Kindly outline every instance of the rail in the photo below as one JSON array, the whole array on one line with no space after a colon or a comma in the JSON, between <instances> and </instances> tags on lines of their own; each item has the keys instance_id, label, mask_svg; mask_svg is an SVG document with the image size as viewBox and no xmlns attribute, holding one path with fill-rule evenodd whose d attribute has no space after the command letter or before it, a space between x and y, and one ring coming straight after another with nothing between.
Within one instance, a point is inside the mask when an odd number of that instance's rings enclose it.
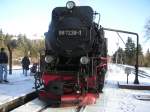
<instances>
[{"instance_id":1,"label":"rail","mask_svg":"<svg viewBox=\"0 0 150 112\"><path fill-rule=\"evenodd\" d=\"M34 91L32 92L27 94L14 99L8 102L1 105L0 106L0 112L7 112L12 110L30 101L36 98L37 96L36 92Z\"/></svg>"}]
</instances>

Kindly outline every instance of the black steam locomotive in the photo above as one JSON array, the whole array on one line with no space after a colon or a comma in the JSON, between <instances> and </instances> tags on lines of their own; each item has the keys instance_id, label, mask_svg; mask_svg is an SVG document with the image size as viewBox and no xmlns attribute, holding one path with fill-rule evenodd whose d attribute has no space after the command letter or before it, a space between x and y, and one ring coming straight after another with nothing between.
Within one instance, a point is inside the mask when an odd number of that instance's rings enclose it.
<instances>
[{"instance_id":1,"label":"black steam locomotive","mask_svg":"<svg viewBox=\"0 0 150 112\"><path fill-rule=\"evenodd\" d=\"M104 77L107 70L107 41L104 37L104 32L102 27L100 27L98 23L94 22L94 17L99 14L97 12L96 14L90 6L75 6L75 4L72 0L66 3L66 7L56 7L52 12L52 19L47 33L45 33L45 47L44 58L41 59L41 70L42 74L40 78L43 81L42 85L45 89L39 90L39 97L44 100L52 104L59 104L64 101L65 102L69 102L73 100L81 102L87 94L92 94L97 97L102 90L104 83Z\"/></svg>"}]
</instances>

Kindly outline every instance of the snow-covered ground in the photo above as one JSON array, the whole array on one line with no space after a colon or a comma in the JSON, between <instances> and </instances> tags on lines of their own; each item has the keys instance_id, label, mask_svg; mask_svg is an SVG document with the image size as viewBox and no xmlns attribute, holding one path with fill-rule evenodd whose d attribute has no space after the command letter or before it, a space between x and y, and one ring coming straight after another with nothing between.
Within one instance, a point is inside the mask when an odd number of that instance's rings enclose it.
<instances>
[{"instance_id":1,"label":"snow-covered ground","mask_svg":"<svg viewBox=\"0 0 150 112\"><path fill-rule=\"evenodd\" d=\"M34 91L33 87L34 85L34 80L33 76L29 76L29 75L30 74L28 70L28 76L24 76L22 72L22 70L20 66L13 66L12 74L10 76L8 73L8 79L9 83L0 83L0 105L7 102L11 101L11 100L16 98L20 96L22 96L30 92Z\"/></svg>"},{"instance_id":2,"label":"snow-covered ground","mask_svg":"<svg viewBox=\"0 0 150 112\"><path fill-rule=\"evenodd\" d=\"M126 75L124 71L124 68L114 64L109 64L108 69L108 71L106 77L104 92L101 94L99 99L98 99L96 104L86 106L85 111L83 112L150 112L149 108L150 106L150 101L148 100L138 100L136 96L143 95L150 97L150 91L146 90L139 90L119 89L117 85L118 81L126 83L127 76ZM25 94L29 92L34 91L33 87L34 85L34 81L33 76L27 76L27 77L22 74L22 70L17 67L16 68L18 69L14 70L12 75L8 75L8 79L10 83L6 84L0 84L0 105L17 97ZM139 77L139 80L140 84L150 84L150 79L143 78ZM134 74L130 74L129 77L129 83L133 83L134 81L135 76ZM51 109L47 109L47 112L49 111L54 112L63 112L56 109L55 109L51 111ZM147 68L141 68L142 70L146 70L147 73L150 73L150 69L149 71ZM35 104L35 108L37 108L38 103L37 102L37 106L35 102L34 105L32 104L33 107ZM29 105L26 105L26 109L27 107L30 112L30 108L28 108ZM65 111L65 108L62 109Z\"/></svg>"},{"instance_id":3,"label":"snow-covered ground","mask_svg":"<svg viewBox=\"0 0 150 112\"><path fill-rule=\"evenodd\" d=\"M111 80L122 82L120 81L125 82L126 82L127 78L127 74L125 72L125 67L133 68L131 71L131 75L130 73L128 77L129 83L133 83L135 79L135 73L134 75L133 70L136 69L132 66L126 65L121 65L117 64L119 65L113 64L109 64L109 70L111 70L107 73L112 74L114 73L115 75L117 72L117 76L115 77L111 77L111 75L108 77L112 79ZM140 84L149 84L150 82L150 68L143 67L139 67L139 73L140 75L140 71L144 71L146 75L149 75L149 77L143 78L139 77L141 76L138 77ZM119 75L120 74L122 75Z\"/></svg>"},{"instance_id":4,"label":"snow-covered ground","mask_svg":"<svg viewBox=\"0 0 150 112\"><path fill-rule=\"evenodd\" d=\"M117 83L119 81L126 83L126 75L123 68L118 66L119 65L110 64L108 67L108 72L106 78L106 82L104 90L104 93L100 95L100 97L96 104L87 106L85 112L150 112L149 108L150 106L150 100L139 100L138 101L137 96L142 95L146 96L150 98L150 91L146 90L140 90L122 89L118 88ZM150 86L150 79L146 79L142 78L139 77L139 79L140 83L145 84L149 84ZM129 77L129 83L133 83L135 74L130 74Z\"/></svg>"}]
</instances>

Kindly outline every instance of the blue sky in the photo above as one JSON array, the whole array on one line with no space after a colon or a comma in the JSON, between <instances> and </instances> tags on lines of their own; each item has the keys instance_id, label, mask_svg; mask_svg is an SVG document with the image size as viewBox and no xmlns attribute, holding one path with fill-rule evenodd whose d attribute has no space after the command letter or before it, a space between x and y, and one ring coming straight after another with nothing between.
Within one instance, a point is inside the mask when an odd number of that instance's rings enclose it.
<instances>
[{"instance_id":1,"label":"blue sky","mask_svg":"<svg viewBox=\"0 0 150 112\"><path fill-rule=\"evenodd\" d=\"M0 0L0 28L2 28L5 33L15 34L24 33L28 35L31 35L36 34L41 35L48 30L48 28L51 18L51 12L54 7L59 6L65 6L68 0ZM144 35L144 26L147 20L150 19L150 0L74 0L77 5L88 5L92 7L93 9L101 14L101 18L100 23L103 27L107 27L112 28L126 30L135 32L139 33L140 38L140 42L143 43ZM111 39L108 41L112 41Z\"/></svg>"}]
</instances>

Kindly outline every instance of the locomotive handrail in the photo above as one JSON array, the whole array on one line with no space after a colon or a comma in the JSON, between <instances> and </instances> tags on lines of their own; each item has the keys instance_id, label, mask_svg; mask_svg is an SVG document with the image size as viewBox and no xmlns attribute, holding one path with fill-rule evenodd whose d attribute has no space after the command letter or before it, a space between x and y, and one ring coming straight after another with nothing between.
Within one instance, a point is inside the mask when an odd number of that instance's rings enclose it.
<instances>
[{"instance_id":1,"label":"locomotive handrail","mask_svg":"<svg viewBox=\"0 0 150 112\"><path fill-rule=\"evenodd\" d=\"M95 72L93 67L94 65L94 60L97 59L98 59L102 61L107 61L107 58L105 57L99 56L101 57L91 57L92 63L92 74L98 73L97 72L96 70ZM98 66L99 66L99 65L98 64ZM96 69L97 69L97 68L96 67Z\"/></svg>"},{"instance_id":2,"label":"locomotive handrail","mask_svg":"<svg viewBox=\"0 0 150 112\"><path fill-rule=\"evenodd\" d=\"M138 58L139 44L139 37L138 33L127 31L115 29L107 28L103 28L103 30L109 31L113 31L118 33L118 32L122 33L133 34L131 35L136 35L137 39L137 43L136 56L136 63L135 68L136 72L135 77L134 84L139 84L138 75L138 65L139 67L138 62Z\"/></svg>"}]
</instances>

